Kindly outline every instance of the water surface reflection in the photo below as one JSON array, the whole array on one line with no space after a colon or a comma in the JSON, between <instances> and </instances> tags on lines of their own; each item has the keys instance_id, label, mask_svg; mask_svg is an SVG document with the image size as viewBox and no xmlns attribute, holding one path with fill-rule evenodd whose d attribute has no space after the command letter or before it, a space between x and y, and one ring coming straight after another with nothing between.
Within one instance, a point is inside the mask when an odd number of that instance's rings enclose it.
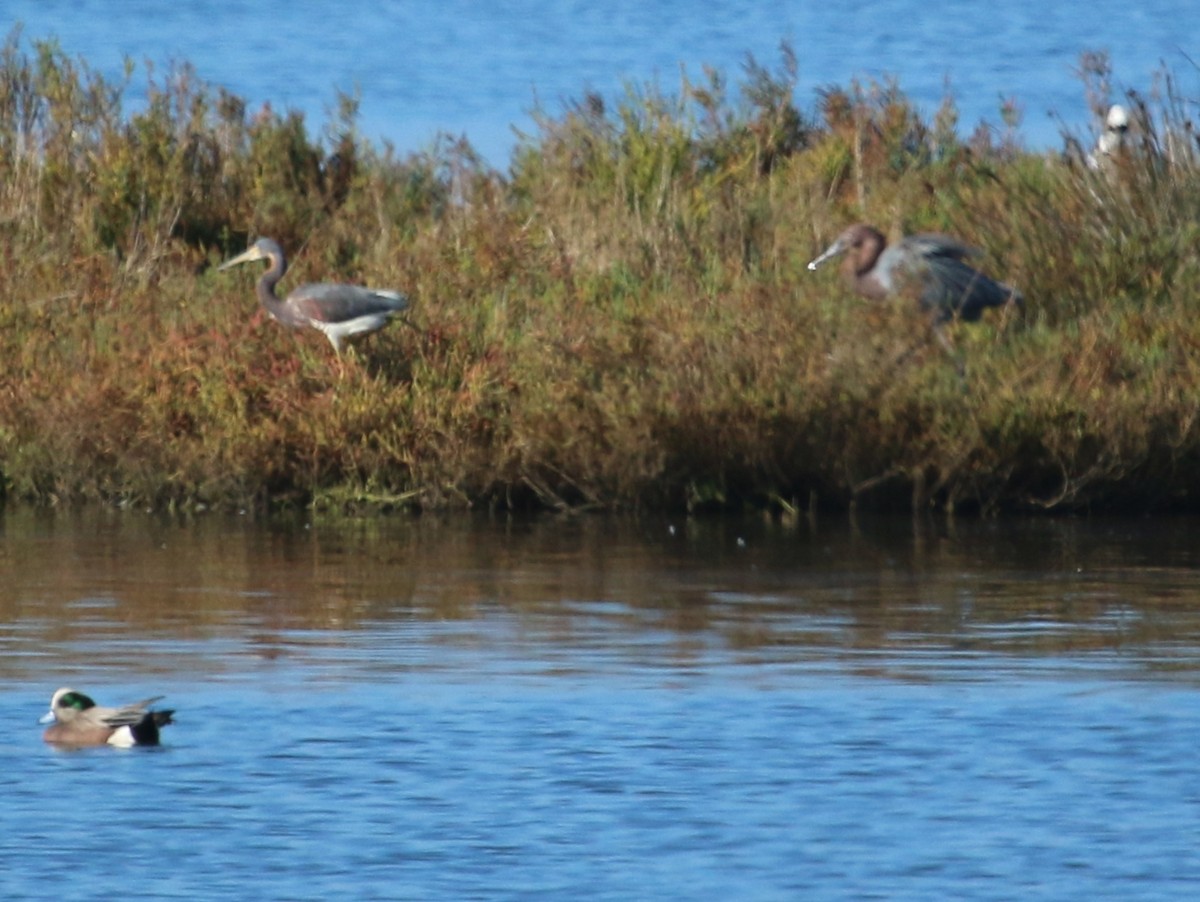
<instances>
[{"instance_id":1,"label":"water surface reflection","mask_svg":"<svg viewBox=\"0 0 1200 902\"><path fill-rule=\"evenodd\" d=\"M787 524L766 520L491 519L483 517L333 519L163 518L133 512L8 510L0 521L0 711L10 728L0 743L0 785L7 821L0 835L0 899L97 897L95 862L120 861L120 879L146 898L381 899L843 899L1180 898L1199 885L1200 781L1192 764L1200 733L1196 559L1188 521L848 522ZM35 719L63 682L111 703L161 692L178 712L158 751L61 753L43 746Z\"/></svg>"},{"instance_id":2,"label":"water surface reflection","mask_svg":"<svg viewBox=\"0 0 1200 902\"><path fill-rule=\"evenodd\" d=\"M0 672L11 679L42 669L148 666L171 672L189 653L204 659L184 666L222 669L230 656L339 655L348 647L379 664L457 671L463 655L521 660L532 670L584 670L629 667L671 670L764 664L845 668L853 672L969 678L978 669L1078 666L1118 670L1133 675L1195 679L1200 626L1197 568L1190 521L1042 521L914 524L906 520L784 524L770 520L495 519L483 517L255 520L208 516L186 521L128 512L90 510L66 514L19 510L6 513L0 555L8 586L0 605ZM386 657L399 644L405 654Z\"/></svg>"}]
</instances>

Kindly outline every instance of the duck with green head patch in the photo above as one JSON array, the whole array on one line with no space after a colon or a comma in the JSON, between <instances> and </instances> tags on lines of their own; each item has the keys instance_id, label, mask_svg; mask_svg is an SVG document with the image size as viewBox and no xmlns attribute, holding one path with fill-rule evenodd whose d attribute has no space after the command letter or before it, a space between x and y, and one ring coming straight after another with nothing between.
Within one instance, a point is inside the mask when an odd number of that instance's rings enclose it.
<instances>
[{"instance_id":1,"label":"duck with green head patch","mask_svg":"<svg viewBox=\"0 0 1200 902\"><path fill-rule=\"evenodd\" d=\"M42 735L47 743L76 746L109 745L121 747L159 744L159 728L172 723L173 710L151 710L149 706L163 697L157 696L119 707L100 707L87 694L68 688L60 688L53 695L49 711L40 721L51 724Z\"/></svg>"}]
</instances>

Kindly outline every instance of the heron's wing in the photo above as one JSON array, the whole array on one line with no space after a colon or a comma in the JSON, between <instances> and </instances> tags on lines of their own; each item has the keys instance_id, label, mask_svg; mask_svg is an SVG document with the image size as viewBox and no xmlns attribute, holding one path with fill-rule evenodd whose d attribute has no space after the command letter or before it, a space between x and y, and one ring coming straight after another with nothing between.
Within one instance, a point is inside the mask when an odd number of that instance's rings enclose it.
<instances>
[{"instance_id":1,"label":"heron's wing","mask_svg":"<svg viewBox=\"0 0 1200 902\"><path fill-rule=\"evenodd\" d=\"M336 283L315 283L301 286L288 295L285 303L299 314L311 320L328 323L338 323L369 316L388 316L401 312L410 305L407 297L397 292Z\"/></svg>"},{"instance_id":2,"label":"heron's wing","mask_svg":"<svg viewBox=\"0 0 1200 902\"><path fill-rule=\"evenodd\" d=\"M931 233L922 233L903 238L897 247L914 255L931 258L946 258L958 260L979 256L979 250L956 239L946 235Z\"/></svg>"},{"instance_id":3,"label":"heron's wing","mask_svg":"<svg viewBox=\"0 0 1200 902\"><path fill-rule=\"evenodd\" d=\"M1000 306L1012 301L1019 305L1023 302L1020 293L1007 284L995 280L953 257L941 256L926 259L927 275L922 281L921 303L941 321L956 316L967 321L977 320L985 308Z\"/></svg>"}]
</instances>

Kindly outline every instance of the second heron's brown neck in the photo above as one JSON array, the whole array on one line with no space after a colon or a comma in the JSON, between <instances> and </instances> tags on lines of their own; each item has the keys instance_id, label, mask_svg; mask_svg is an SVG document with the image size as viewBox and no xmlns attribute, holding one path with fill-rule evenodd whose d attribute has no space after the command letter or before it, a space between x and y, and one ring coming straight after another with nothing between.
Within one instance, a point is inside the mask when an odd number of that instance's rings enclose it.
<instances>
[{"instance_id":1,"label":"second heron's brown neck","mask_svg":"<svg viewBox=\"0 0 1200 902\"><path fill-rule=\"evenodd\" d=\"M886 246L886 239L884 235L873 227L865 225L856 226L853 242L847 254L845 264L847 271L856 276L861 276L872 271Z\"/></svg>"},{"instance_id":2,"label":"second heron's brown neck","mask_svg":"<svg viewBox=\"0 0 1200 902\"><path fill-rule=\"evenodd\" d=\"M882 233L870 226L863 224L854 227L847 241L848 245L842 265L842 272L848 284L861 295L874 299L881 299L887 295L887 289L874 270L886 246L886 239Z\"/></svg>"}]
</instances>

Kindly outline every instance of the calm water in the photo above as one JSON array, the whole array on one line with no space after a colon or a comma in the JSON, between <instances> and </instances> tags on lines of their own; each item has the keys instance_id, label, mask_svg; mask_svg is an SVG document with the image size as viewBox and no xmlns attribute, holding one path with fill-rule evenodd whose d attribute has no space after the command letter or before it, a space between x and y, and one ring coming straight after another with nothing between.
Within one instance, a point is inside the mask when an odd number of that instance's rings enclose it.
<instances>
[{"instance_id":1,"label":"calm water","mask_svg":"<svg viewBox=\"0 0 1200 902\"><path fill-rule=\"evenodd\" d=\"M781 39L791 42L801 63L800 105L812 109L818 86L893 75L927 113L935 109L950 86L968 131L982 118L997 125L1001 97L1014 97L1025 110L1024 137L1034 146L1058 145L1058 126L1049 111L1082 132L1089 116L1075 71L1081 50L1110 50L1120 86L1149 89L1153 72L1164 62L1179 74L1193 99L1199 95L1194 59L1200 40L1200 19L1193 0L1147 0L1133 4L1116 0L1010 0L1001 10L968 0L852 0L842 3L780 2L695 4L686 0L509 0L335 4L306 0L242 3L214 0L169 4L147 0L6 0L7 21L24 23L26 38L57 36L65 50L118 77L124 55L163 67L173 60L191 60L202 77L258 102L304 110L314 125L324 123L336 89L362 92L364 132L371 138L387 137L402 150L424 149L439 130L466 135L496 165L504 164L513 145L512 124L530 130L529 111L539 99L550 110L590 89L612 96L626 83L658 79L666 89L677 89L681 65L697 80L707 63L736 78L747 53L774 66Z\"/></svg>"},{"instance_id":2,"label":"calm water","mask_svg":"<svg viewBox=\"0 0 1200 902\"><path fill-rule=\"evenodd\" d=\"M358 899L1179 899L1200 891L1200 603L1198 521L786 524L751 521L500 520L436 517L267 522L210 516L187 524L132 512L9 512L0 516L0 708L9 727L0 746L0 899L92 899L119 891L149 898ZM161 749L58 752L42 744L36 719L62 683L115 703L162 692L178 713Z\"/></svg>"}]
</instances>

